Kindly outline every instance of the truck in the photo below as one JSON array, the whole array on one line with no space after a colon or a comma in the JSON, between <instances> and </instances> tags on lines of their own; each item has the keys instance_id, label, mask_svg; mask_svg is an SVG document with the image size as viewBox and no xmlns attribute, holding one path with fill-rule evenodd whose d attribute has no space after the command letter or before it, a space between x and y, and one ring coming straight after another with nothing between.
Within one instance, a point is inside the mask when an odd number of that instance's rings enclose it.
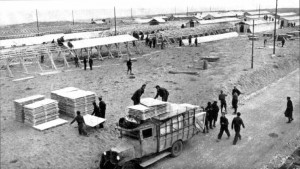
<instances>
[{"instance_id":1,"label":"truck","mask_svg":"<svg viewBox=\"0 0 300 169\"><path fill-rule=\"evenodd\" d=\"M121 142L117 145L109 150L104 152L101 156L100 163L100 169L132 169L143 168L148 166L167 156L176 157L180 155L183 149L183 143L189 140L198 133L204 131L206 112L202 111L196 107L188 108L184 111L173 113L168 113L148 119L133 128L127 128L117 125L116 128L120 133Z\"/></svg>"}]
</instances>

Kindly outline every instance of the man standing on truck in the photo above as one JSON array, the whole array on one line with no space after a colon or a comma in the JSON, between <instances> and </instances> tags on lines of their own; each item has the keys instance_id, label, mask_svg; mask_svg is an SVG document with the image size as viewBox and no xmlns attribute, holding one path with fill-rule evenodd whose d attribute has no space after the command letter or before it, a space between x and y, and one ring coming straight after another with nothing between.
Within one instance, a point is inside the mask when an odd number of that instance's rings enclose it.
<instances>
[{"instance_id":1,"label":"man standing on truck","mask_svg":"<svg viewBox=\"0 0 300 169\"><path fill-rule=\"evenodd\" d=\"M230 136L230 133L228 129L229 122L228 121L228 120L225 115L225 112L222 112L222 116L220 118L220 131L218 135L218 139L220 140L222 136L224 131L225 131L229 139Z\"/></svg>"},{"instance_id":2,"label":"man standing on truck","mask_svg":"<svg viewBox=\"0 0 300 169\"><path fill-rule=\"evenodd\" d=\"M158 85L157 84L155 88L157 89L157 93L155 97L154 98L155 100L158 96L162 97L162 101L163 101L167 102L169 94L169 92L164 88L163 88Z\"/></svg>"},{"instance_id":3,"label":"man standing on truck","mask_svg":"<svg viewBox=\"0 0 300 169\"><path fill-rule=\"evenodd\" d=\"M144 92L146 85L147 84L143 84L141 88L136 91L135 92L131 98L131 99L134 103L134 105L138 105L140 103L140 99L142 95Z\"/></svg>"},{"instance_id":4,"label":"man standing on truck","mask_svg":"<svg viewBox=\"0 0 300 169\"><path fill-rule=\"evenodd\" d=\"M84 128L85 124L85 122L83 116L80 115L80 111L77 111L77 115L70 124L70 125L76 121L77 121L78 125L79 136L80 135L88 136L87 133Z\"/></svg>"},{"instance_id":5,"label":"man standing on truck","mask_svg":"<svg viewBox=\"0 0 300 169\"><path fill-rule=\"evenodd\" d=\"M226 98L227 95L223 93L222 89L221 92L219 96L219 98L221 105L221 112L223 112L222 109L223 111L223 106L225 110L225 113L227 113L227 109Z\"/></svg>"},{"instance_id":6,"label":"man standing on truck","mask_svg":"<svg viewBox=\"0 0 300 169\"><path fill-rule=\"evenodd\" d=\"M234 127L235 132L235 136L233 141L233 145L237 145L236 144L239 138L241 141L240 128L241 130L241 125L242 125L244 129L245 127L243 121L240 117L241 113L239 112L238 112L236 117L233 119L231 129L232 127L232 131Z\"/></svg>"},{"instance_id":7,"label":"man standing on truck","mask_svg":"<svg viewBox=\"0 0 300 169\"><path fill-rule=\"evenodd\" d=\"M100 117L105 119L106 109L106 103L102 100L102 96L101 96L97 99L99 99L99 105ZM103 128L103 124L104 123L100 124L100 128Z\"/></svg>"}]
</instances>

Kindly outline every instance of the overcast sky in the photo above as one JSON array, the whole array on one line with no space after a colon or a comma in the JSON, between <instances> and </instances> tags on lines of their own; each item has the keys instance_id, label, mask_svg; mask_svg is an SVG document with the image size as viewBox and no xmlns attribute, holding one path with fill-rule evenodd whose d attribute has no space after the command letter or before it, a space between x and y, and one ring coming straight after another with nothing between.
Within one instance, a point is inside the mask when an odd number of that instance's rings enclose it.
<instances>
[{"instance_id":1,"label":"overcast sky","mask_svg":"<svg viewBox=\"0 0 300 169\"><path fill-rule=\"evenodd\" d=\"M74 12L74 18L78 20L93 18L98 18L113 17L113 7L116 6L117 16L131 16L131 7L134 15L144 15L163 13L174 13L176 8L176 13L182 12L191 11L200 11L219 10L229 10L258 9L260 4L260 8L275 8L275 4L276 0L146 0L72 0L62 0L58 1L52 0L32 0L22 1L9 0L5 1L0 1L0 25L3 25L21 23L32 22L36 20L35 9L39 10L38 11L39 20L44 21L49 21L72 20L72 9ZM299 0L278 0L278 8L299 8Z\"/></svg>"}]
</instances>

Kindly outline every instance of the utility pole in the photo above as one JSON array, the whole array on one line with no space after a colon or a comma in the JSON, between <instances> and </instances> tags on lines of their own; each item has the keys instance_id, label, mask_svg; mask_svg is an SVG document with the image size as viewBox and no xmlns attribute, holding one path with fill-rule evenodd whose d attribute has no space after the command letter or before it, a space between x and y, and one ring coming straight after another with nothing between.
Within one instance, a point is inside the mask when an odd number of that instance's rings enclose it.
<instances>
[{"instance_id":1,"label":"utility pole","mask_svg":"<svg viewBox=\"0 0 300 169\"><path fill-rule=\"evenodd\" d=\"M39 33L39 28L38 15L37 8L36 11L36 15L37 21L37 25L38 35Z\"/></svg>"},{"instance_id":2,"label":"utility pole","mask_svg":"<svg viewBox=\"0 0 300 169\"><path fill-rule=\"evenodd\" d=\"M259 19L260 17L260 3L259 5Z\"/></svg>"},{"instance_id":3,"label":"utility pole","mask_svg":"<svg viewBox=\"0 0 300 169\"><path fill-rule=\"evenodd\" d=\"M131 19L133 19L132 12L132 7L131 10Z\"/></svg>"},{"instance_id":4,"label":"utility pole","mask_svg":"<svg viewBox=\"0 0 300 169\"><path fill-rule=\"evenodd\" d=\"M275 16L274 29L274 35L273 48L273 55L275 55L275 49L276 35L276 17L277 19L276 15L277 17L277 12L278 0L276 0L276 5Z\"/></svg>"},{"instance_id":5,"label":"utility pole","mask_svg":"<svg viewBox=\"0 0 300 169\"><path fill-rule=\"evenodd\" d=\"M115 37L117 33L116 30L116 15L115 6L114 9L114 15L115 27Z\"/></svg>"},{"instance_id":6,"label":"utility pole","mask_svg":"<svg viewBox=\"0 0 300 169\"><path fill-rule=\"evenodd\" d=\"M251 63L251 67L253 70L253 66L254 54L254 19L253 21L253 28L252 41L252 54Z\"/></svg>"},{"instance_id":7,"label":"utility pole","mask_svg":"<svg viewBox=\"0 0 300 169\"><path fill-rule=\"evenodd\" d=\"M73 24L74 26L74 18L73 9L72 11L72 16Z\"/></svg>"},{"instance_id":8,"label":"utility pole","mask_svg":"<svg viewBox=\"0 0 300 169\"><path fill-rule=\"evenodd\" d=\"M176 14L176 6L175 8L175 16Z\"/></svg>"},{"instance_id":9,"label":"utility pole","mask_svg":"<svg viewBox=\"0 0 300 169\"><path fill-rule=\"evenodd\" d=\"M187 17L188 15L188 6L187 8Z\"/></svg>"}]
</instances>

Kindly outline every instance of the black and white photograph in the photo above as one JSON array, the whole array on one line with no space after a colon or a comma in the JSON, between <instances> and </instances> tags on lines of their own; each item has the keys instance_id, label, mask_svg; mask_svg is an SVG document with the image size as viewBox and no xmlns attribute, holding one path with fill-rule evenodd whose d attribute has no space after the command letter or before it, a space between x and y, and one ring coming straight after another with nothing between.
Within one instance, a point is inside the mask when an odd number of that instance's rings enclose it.
<instances>
[{"instance_id":1,"label":"black and white photograph","mask_svg":"<svg viewBox=\"0 0 300 169\"><path fill-rule=\"evenodd\" d=\"M300 78L300 13L299 0L101 0L0 0L0 169L300 169Z\"/></svg>"}]
</instances>

